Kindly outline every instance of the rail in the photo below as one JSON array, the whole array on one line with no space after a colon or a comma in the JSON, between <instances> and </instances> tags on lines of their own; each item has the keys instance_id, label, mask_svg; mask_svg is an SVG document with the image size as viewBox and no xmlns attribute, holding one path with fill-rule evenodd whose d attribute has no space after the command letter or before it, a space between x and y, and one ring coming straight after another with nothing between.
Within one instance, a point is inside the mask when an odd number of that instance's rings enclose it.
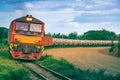
<instances>
[{"instance_id":1,"label":"rail","mask_svg":"<svg viewBox=\"0 0 120 80\"><path fill-rule=\"evenodd\" d=\"M33 62L25 62L23 63L24 65L25 66L33 73L38 77L43 80L71 80L71 79L65 76L63 76L63 75L56 72L43 66Z\"/></svg>"}]
</instances>

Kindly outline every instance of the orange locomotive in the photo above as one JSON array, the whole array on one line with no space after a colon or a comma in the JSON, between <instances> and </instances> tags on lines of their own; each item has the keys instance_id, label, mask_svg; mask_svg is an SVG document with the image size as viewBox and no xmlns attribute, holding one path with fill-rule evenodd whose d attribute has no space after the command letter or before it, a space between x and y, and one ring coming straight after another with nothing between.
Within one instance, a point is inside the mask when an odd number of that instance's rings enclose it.
<instances>
[{"instance_id":1,"label":"orange locomotive","mask_svg":"<svg viewBox=\"0 0 120 80\"><path fill-rule=\"evenodd\" d=\"M12 21L10 26L8 39L10 52L13 58L17 59L30 60L37 60L41 57L41 53L43 53L44 47L46 45L52 45L52 38L50 37L45 37L44 34L44 26L45 24L41 21L35 18L30 15L28 15L14 20Z\"/></svg>"}]
</instances>

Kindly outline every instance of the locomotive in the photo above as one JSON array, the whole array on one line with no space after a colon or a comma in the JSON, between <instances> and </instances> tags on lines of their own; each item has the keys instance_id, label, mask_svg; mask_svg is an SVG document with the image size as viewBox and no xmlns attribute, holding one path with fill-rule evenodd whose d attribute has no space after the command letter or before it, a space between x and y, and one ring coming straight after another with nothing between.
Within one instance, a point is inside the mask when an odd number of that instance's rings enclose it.
<instances>
[{"instance_id":1,"label":"locomotive","mask_svg":"<svg viewBox=\"0 0 120 80\"><path fill-rule=\"evenodd\" d=\"M44 24L45 26L44 22L43 22L40 20L35 18L30 15L29 15L19 18L16 19L11 22L8 36L9 50L11 54L14 59L30 60L36 60L40 59L42 52L43 54L44 49L44 45L51 45L52 43L52 38L50 37L45 37L44 34Z\"/></svg>"}]
</instances>

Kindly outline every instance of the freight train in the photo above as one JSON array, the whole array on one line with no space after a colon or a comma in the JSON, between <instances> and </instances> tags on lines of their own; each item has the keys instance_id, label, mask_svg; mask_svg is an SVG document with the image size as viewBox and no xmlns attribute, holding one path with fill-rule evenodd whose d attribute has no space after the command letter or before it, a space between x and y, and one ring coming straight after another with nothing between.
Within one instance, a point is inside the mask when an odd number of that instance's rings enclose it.
<instances>
[{"instance_id":1,"label":"freight train","mask_svg":"<svg viewBox=\"0 0 120 80\"><path fill-rule=\"evenodd\" d=\"M9 50L11 54L14 59L31 60L36 60L40 59L41 55L42 54L44 50L44 46L50 46L54 45L52 46L67 45L67 46L74 45L80 46L89 45L99 45L110 46L112 44L111 41L95 40L77 40L67 39L63 39L53 38L49 36L44 36L44 27L45 23L40 20L35 18L30 15L29 15L19 18L16 19L11 22L8 36ZM119 42L118 41L114 41L115 44Z\"/></svg>"}]
</instances>

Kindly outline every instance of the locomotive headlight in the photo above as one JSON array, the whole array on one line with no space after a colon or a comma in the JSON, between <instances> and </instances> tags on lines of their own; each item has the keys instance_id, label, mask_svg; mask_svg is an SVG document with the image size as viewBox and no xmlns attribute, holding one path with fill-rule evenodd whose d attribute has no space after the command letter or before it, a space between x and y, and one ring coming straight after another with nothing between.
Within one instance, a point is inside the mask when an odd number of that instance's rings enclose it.
<instances>
[{"instance_id":1,"label":"locomotive headlight","mask_svg":"<svg viewBox=\"0 0 120 80\"><path fill-rule=\"evenodd\" d=\"M27 21L30 22L32 21L32 15L27 15L26 18Z\"/></svg>"},{"instance_id":2,"label":"locomotive headlight","mask_svg":"<svg viewBox=\"0 0 120 80\"><path fill-rule=\"evenodd\" d=\"M30 22L32 21L32 18L28 17L25 19Z\"/></svg>"},{"instance_id":3,"label":"locomotive headlight","mask_svg":"<svg viewBox=\"0 0 120 80\"><path fill-rule=\"evenodd\" d=\"M30 21L32 21L32 18L29 18Z\"/></svg>"},{"instance_id":4,"label":"locomotive headlight","mask_svg":"<svg viewBox=\"0 0 120 80\"><path fill-rule=\"evenodd\" d=\"M27 17L26 20L29 21L30 19L31 18Z\"/></svg>"}]
</instances>

